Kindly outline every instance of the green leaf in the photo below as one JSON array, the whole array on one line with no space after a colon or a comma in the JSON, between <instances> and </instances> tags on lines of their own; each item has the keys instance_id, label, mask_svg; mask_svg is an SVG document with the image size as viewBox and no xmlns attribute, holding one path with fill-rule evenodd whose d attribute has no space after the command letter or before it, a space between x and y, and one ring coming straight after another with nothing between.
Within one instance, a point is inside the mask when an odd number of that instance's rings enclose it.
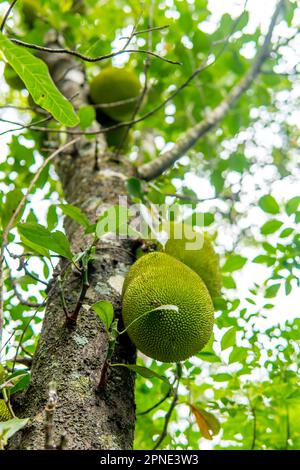
<instances>
[{"instance_id":1,"label":"green leaf","mask_svg":"<svg viewBox=\"0 0 300 470\"><path fill-rule=\"evenodd\" d=\"M69 242L65 234L59 231L51 232L41 225L40 224L27 223L18 225L18 230L20 234L31 242L37 245L48 249L68 259L72 260L73 256L70 247Z\"/></svg>"},{"instance_id":2,"label":"green leaf","mask_svg":"<svg viewBox=\"0 0 300 470\"><path fill-rule=\"evenodd\" d=\"M287 280L285 283L285 293L287 297L291 292L292 290L292 287L291 282Z\"/></svg>"},{"instance_id":3,"label":"green leaf","mask_svg":"<svg viewBox=\"0 0 300 470\"><path fill-rule=\"evenodd\" d=\"M204 213L204 225L205 227L210 225L214 222L215 218L214 214L210 213L206 212L208 213Z\"/></svg>"},{"instance_id":4,"label":"green leaf","mask_svg":"<svg viewBox=\"0 0 300 470\"><path fill-rule=\"evenodd\" d=\"M44 62L30 53L26 48L16 45L9 40L4 34L0 32L0 50L6 59L25 84L28 91L32 97L35 103L51 113L55 119L63 125L72 127L78 124L79 120L71 104L59 91L52 80L47 67Z\"/></svg>"},{"instance_id":5,"label":"green leaf","mask_svg":"<svg viewBox=\"0 0 300 470\"><path fill-rule=\"evenodd\" d=\"M285 229L280 233L279 237L281 238L285 238L291 235L294 231L294 229L290 227Z\"/></svg>"},{"instance_id":6,"label":"green leaf","mask_svg":"<svg viewBox=\"0 0 300 470\"><path fill-rule=\"evenodd\" d=\"M220 374L215 374L210 377L216 382L223 382L228 381L232 379L232 376L230 374L226 373L218 373Z\"/></svg>"},{"instance_id":7,"label":"green leaf","mask_svg":"<svg viewBox=\"0 0 300 470\"><path fill-rule=\"evenodd\" d=\"M300 203L300 196L296 196L287 201L286 206L285 204L286 213L289 215L291 215L296 212Z\"/></svg>"},{"instance_id":8,"label":"green leaf","mask_svg":"<svg viewBox=\"0 0 300 470\"><path fill-rule=\"evenodd\" d=\"M11 219L16 209L23 197L23 193L20 189L16 188L6 194L6 200L1 210L2 227L4 228L7 226ZM15 226L18 222L24 210L24 207L23 207L16 219L14 224Z\"/></svg>"},{"instance_id":9,"label":"green leaf","mask_svg":"<svg viewBox=\"0 0 300 470\"><path fill-rule=\"evenodd\" d=\"M143 193L141 181L139 179L132 177L127 180L126 185L127 190L130 196L134 198L143 199Z\"/></svg>"},{"instance_id":10,"label":"green leaf","mask_svg":"<svg viewBox=\"0 0 300 470\"><path fill-rule=\"evenodd\" d=\"M9 375L6 380L12 383L12 386L9 391L10 395L12 395L23 390L28 386L30 379L30 373L26 370L20 370L18 371L17 371L13 374Z\"/></svg>"},{"instance_id":11,"label":"green leaf","mask_svg":"<svg viewBox=\"0 0 300 470\"><path fill-rule=\"evenodd\" d=\"M207 362L213 363L217 363L222 362L220 358L215 354L211 352L201 352L197 354L197 358L198 357L203 360Z\"/></svg>"},{"instance_id":12,"label":"green leaf","mask_svg":"<svg viewBox=\"0 0 300 470\"><path fill-rule=\"evenodd\" d=\"M297 389L287 396L287 399L290 400L299 400L300 398L300 389Z\"/></svg>"},{"instance_id":13,"label":"green leaf","mask_svg":"<svg viewBox=\"0 0 300 470\"><path fill-rule=\"evenodd\" d=\"M270 195L265 195L260 198L258 204L261 209L265 212L272 214L276 214L280 212L280 209L278 204L274 197Z\"/></svg>"},{"instance_id":14,"label":"green leaf","mask_svg":"<svg viewBox=\"0 0 300 470\"><path fill-rule=\"evenodd\" d=\"M274 233L284 224L282 222L276 219L272 219L264 224L261 228L261 234L266 235Z\"/></svg>"},{"instance_id":15,"label":"green leaf","mask_svg":"<svg viewBox=\"0 0 300 470\"><path fill-rule=\"evenodd\" d=\"M235 345L236 343L236 327L231 327L223 336L221 342L221 349L224 350L225 350L230 347Z\"/></svg>"},{"instance_id":16,"label":"green leaf","mask_svg":"<svg viewBox=\"0 0 300 470\"><path fill-rule=\"evenodd\" d=\"M197 29L193 37L193 48L197 53L200 52L204 53L208 51L210 47L210 44L209 35Z\"/></svg>"},{"instance_id":17,"label":"green leaf","mask_svg":"<svg viewBox=\"0 0 300 470\"><path fill-rule=\"evenodd\" d=\"M69 241L65 234L60 231L56 231L51 233L51 240L49 246L48 244L49 249L66 258L72 260L73 256L72 251L71 253Z\"/></svg>"},{"instance_id":18,"label":"green leaf","mask_svg":"<svg viewBox=\"0 0 300 470\"><path fill-rule=\"evenodd\" d=\"M29 418L21 419L15 418L4 422L0 422L0 449L4 447L7 443L8 439L10 438L17 432L25 426L28 422Z\"/></svg>"},{"instance_id":19,"label":"green leaf","mask_svg":"<svg viewBox=\"0 0 300 470\"><path fill-rule=\"evenodd\" d=\"M91 307L97 315L99 318L104 324L107 333L112 323L114 316L114 309L112 304L108 301L102 300L104 301L99 301L93 304Z\"/></svg>"},{"instance_id":20,"label":"green leaf","mask_svg":"<svg viewBox=\"0 0 300 470\"><path fill-rule=\"evenodd\" d=\"M271 244L267 242L263 242L262 245L266 252L267 251L268 253L275 254L276 254L276 248L271 245Z\"/></svg>"},{"instance_id":21,"label":"green leaf","mask_svg":"<svg viewBox=\"0 0 300 470\"><path fill-rule=\"evenodd\" d=\"M231 255L226 261L222 269L225 272L232 272L240 269L244 266L247 261L247 258L243 257L240 255Z\"/></svg>"},{"instance_id":22,"label":"green leaf","mask_svg":"<svg viewBox=\"0 0 300 470\"><path fill-rule=\"evenodd\" d=\"M31 253L37 253L50 259L50 257L49 250L43 247L31 242L31 241L21 235L20 237L21 241L22 244L25 251L26 252L27 251Z\"/></svg>"},{"instance_id":23,"label":"green leaf","mask_svg":"<svg viewBox=\"0 0 300 470\"><path fill-rule=\"evenodd\" d=\"M242 362L244 362L246 358L248 353L246 348L240 347L234 347L229 357L229 364L236 362L244 363Z\"/></svg>"},{"instance_id":24,"label":"green leaf","mask_svg":"<svg viewBox=\"0 0 300 470\"><path fill-rule=\"evenodd\" d=\"M236 288L236 284L232 276L223 276L222 279L222 283L225 289L234 289Z\"/></svg>"},{"instance_id":25,"label":"green leaf","mask_svg":"<svg viewBox=\"0 0 300 470\"><path fill-rule=\"evenodd\" d=\"M278 284L274 284L270 286L266 289L264 297L267 298L272 298L276 296L279 290L280 286L279 282Z\"/></svg>"},{"instance_id":26,"label":"green leaf","mask_svg":"<svg viewBox=\"0 0 300 470\"><path fill-rule=\"evenodd\" d=\"M57 226L58 222L58 218L57 214L56 205L51 205L48 210L47 215L47 220L48 230L52 230ZM28 219L27 221L29 222Z\"/></svg>"},{"instance_id":27,"label":"green leaf","mask_svg":"<svg viewBox=\"0 0 300 470\"><path fill-rule=\"evenodd\" d=\"M265 255L259 255L253 259L253 261L254 263L265 264L268 266L272 266L276 261L276 258L273 258L269 256Z\"/></svg>"},{"instance_id":28,"label":"green leaf","mask_svg":"<svg viewBox=\"0 0 300 470\"><path fill-rule=\"evenodd\" d=\"M57 206L62 210L64 214L68 216L77 222L81 225L86 229L90 227L90 223L86 215L78 208L70 204L61 204Z\"/></svg>"},{"instance_id":29,"label":"green leaf","mask_svg":"<svg viewBox=\"0 0 300 470\"><path fill-rule=\"evenodd\" d=\"M91 106L84 106L79 109L78 113L80 121L80 128L84 130L90 127L93 122L96 118L96 113L95 109Z\"/></svg>"}]
</instances>

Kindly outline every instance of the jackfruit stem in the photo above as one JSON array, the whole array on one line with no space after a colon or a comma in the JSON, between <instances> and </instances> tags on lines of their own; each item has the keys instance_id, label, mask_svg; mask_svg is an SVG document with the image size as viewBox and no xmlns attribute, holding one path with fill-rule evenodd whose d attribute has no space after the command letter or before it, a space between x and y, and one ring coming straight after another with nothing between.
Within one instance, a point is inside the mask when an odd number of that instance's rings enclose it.
<instances>
[{"instance_id":1,"label":"jackfruit stem","mask_svg":"<svg viewBox=\"0 0 300 470\"><path fill-rule=\"evenodd\" d=\"M147 315L156 311L169 311L171 310L176 311L178 312L179 310L177 306L173 305L163 305L158 307L157 307L146 312L141 315L133 320L125 329L117 333L120 335L126 332L135 322L139 320L143 317Z\"/></svg>"}]
</instances>

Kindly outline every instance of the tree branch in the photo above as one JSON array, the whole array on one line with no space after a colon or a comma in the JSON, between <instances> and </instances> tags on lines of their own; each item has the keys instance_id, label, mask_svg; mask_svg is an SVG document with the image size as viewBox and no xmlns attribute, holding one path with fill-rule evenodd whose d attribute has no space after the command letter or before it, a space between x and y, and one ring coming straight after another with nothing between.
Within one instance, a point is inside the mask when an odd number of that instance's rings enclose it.
<instances>
[{"instance_id":1,"label":"tree branch","mask_svg":"<svg viewBox=\"0 0 300 470\"><path fill-rule=\"evenodd\" d=\"M13 290L15 295L19 301L21 305L27 306L31 308L39 308L43 305L41 303L33 302L23 298L18 289L16 280L13 278L10 267L6 259L7 258L4 258L8 271L8 276Z\"/></svg>"},{"instance_id":2,"label":"tree branch","mask_svg":"<svg viewBox=\"0 0 300 470\"><path fill-rule=\"evenodd\" d=\"M270 25L262 46L256 57L255 61L250 69L243 79L233 88L225 100L224 100L201 122L187 131L178 141L171 150L164 153L156 159L142 166L138 169L138 173L141 178L146 180L150 180L160 175L169 168L190 149L191 149L198 140L204 135L217 126L219 122L223 119L236 102L252 84L260 72L262 66L271 53L271 40L274 28L279 14L284 4L284 0L280 0L277 5L271 20Z\"/></svg>"},{"instance_id":3,"label":"tree branch","mask_svg":"<svg viewBox=\"0 0 300 470\"><path fill-rule=\"evenodd\" d=\"M134 122L139 111L148 92L148 73L151 63L151 56L147 56L145 61L144 68L144 74L145 80L143 88L139 97L136 103L131 117L131 121ZM147 42L147 49L152 49L152 36L153 14L153 0L149 9L149 20ZM118 158L120 154L124 144L127 138L131 128L134 125L129 125L125 130L117 149L115 154L115 158ZM132 35L135 34L133 30Z\"/></svg>"},{"instance_id":4,"label":"tree branch","mask_svg":"<svg viewBox=\"0 0 300 470\"><path fill-rule=\"evenodd\" d=\"M59 48L51 48L25 42L15 38L10 38L11 42L23 47L43 52L55 54L64 54L73 56L78 58L86 62L93 63L99 62L108 59L127 53L139 53L152 56L163 61L173 65L181 65L180 61L174 61L160 55L152 51L145 50L141 49L124 49L93 58L80 53L69 49Z\"/></svg>"},{"instance_id":5,"label":"tree branch","mask_svg":"<svg viewBox=\"0 0 300 470\"><path fill-rule=\"evenodd\" d=\"M13 0L13 1L9 7L5 14L2 22L0 27L0 31L3 32L5 27L6 21L7 21L10 14L13 9L15 4L16 4L17 0Z\"/></svg>"}]
</instances>

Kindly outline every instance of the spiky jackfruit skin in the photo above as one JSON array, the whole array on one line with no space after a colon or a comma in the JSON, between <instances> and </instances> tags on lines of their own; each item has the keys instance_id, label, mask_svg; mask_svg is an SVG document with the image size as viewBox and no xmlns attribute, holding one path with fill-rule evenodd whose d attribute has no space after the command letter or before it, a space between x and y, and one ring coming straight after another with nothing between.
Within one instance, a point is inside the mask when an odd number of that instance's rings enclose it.
<instances>
[{"instance_id":1,"label":"spiky jackfruit skin","mask_svg":"<svg viewBox=\"0 0 300 470\"><path fill-rule=\"evenodd\" d=\"M123 104L107 107L103 106L102 112L116 121L125 121L130 120L135 109L137 100L141 91L141 84L136 74L132 70L125 68L107 67L94 77L90 84L90 97L94 104L110 104L121 101L130 100L130 101Z\"/></svg>"},{"instance_id":2,"label":"spiky jackfruit skin","mask_svg":"<svg viewBox=\"0 0 300 470\"><path fill-rule=\"evenodd\" d=\"M163 253L150 253L142 257L130 269L124 290L122 309L122 314L125 327L132 341L141 352L150 357L163 362L177 362L182 361L196 354L206 345L212 333L214 318L212 300L205 285L197 274L181 262ZM169 310L158 310L142 316L144 314L162 305L175 305L179 311Z\"/></svg>"},{"instance_id":3,"label":"spiky jackfruit skin","mask_svg":"<svg viewBox=\"0 0 300 470\"><path fill-rule=\"evenodd\" d=\"M4 71L4 78L6 82L10 87L11 88L17 90L21 90L25 88L24 82L23 82L19 76L11 66L7 63L5 66Z\"/></svg>"},{"instance_id":4,"label":"spiky jackfruit skin","mask_svg":"<svg viewBox=\"0 0 300 470\"><path fill-rule=\"evenodd\" d=\"M122 291L122 297L123 297L128 286L135 277L144 271L149 268L153 271L159 267L164 263L166 258L164 254L159 252L155 252L151 253L145 254L138 258L130 268L124 281Z\"/></svg>"},{"instance_id":5,"label":"spiky jackfruit skin","mask_svg":"<svg viewBox=\"0 0 300 470\"><path fill-rule=\"evenodd\" d=\"M184 263L194 271L201 277L209 291L212 298L220 297L221 293L221 277L219 261L219 257L215 251L212 243L208 235L196 232L195 232L191 226L184 226L184 231L182 235L180 230L176 233L176 224L170 223L169 235L170 237L164 247L164 252L174 257ZM191 244L195 244L195 248L198 244L199 248L191 249Z\"/></svg>"},{"instance_id":6,"label":"spiky jackfruit skin","mask_svg":"<svg viewBox=\"0 0 300 470\"><path fill-rule=\"evenodd\" d=\"M5 400L1 399L0 400L0 422L2 422L10 420L12 418L8 408L5 402Z\"/></svg>"}]
</instances>

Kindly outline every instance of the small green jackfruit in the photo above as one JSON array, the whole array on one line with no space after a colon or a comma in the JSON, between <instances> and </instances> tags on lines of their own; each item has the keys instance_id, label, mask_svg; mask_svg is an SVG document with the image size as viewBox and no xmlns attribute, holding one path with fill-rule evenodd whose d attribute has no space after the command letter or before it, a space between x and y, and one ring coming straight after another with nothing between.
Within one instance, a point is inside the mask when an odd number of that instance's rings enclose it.
<instances>
[{"instance_id":1,"label":"small green jackfruit","mask_svg":"<svg viewBox=\"0 0 300 470\"><path fill-rule=\"evenodd\" d=\"M4 399L0 399L0 422L2 422L10 420L12 417L10 412L8 408Z\"/></svg>"},{"instance_id":2,"label":"small green jackfruit","mask_svg":"<svg viewBox=\"0 0 300 470\"><path fill-rule=\"evenodd\" d=\"M141 352L150 357L163 362L176 362L184 360L199 352L207 343L212 333L214 318L214 313L212 301L206 286L198 275L184 264L167 254L155 252L143 256L130 268L123 290L122 315L125 327L132 341ZM158 307L168 305L176 306L174 308L152 311Z\"/></svg>"},{"instance_id":3,"label":"small green jackfruit","mask_svg":"<svg viewBox=\"0 0 300 470\"><path fill-rule=\"evenodd\" d=\"M25 88L24 82L22 80L12 67L8 62L5 66L4 71L4 78L6 82L10 87L11 88L17 90L21 90Z\"/></svg>"},{"instance_id":4,"label":"small green jackfruit","mask_svg":"<svg viewBox=\"0 0 300 470\"><path fill-rule=\"evenodd\" d=\"M208 235L194 231L191 225L171 222L166 224L163 228L168 234L169 238L164 247L164 251L182 262L188 266L193 270L201 277L210 293L212 298L219 297L221 292L221 277L219 261L219 257L215 251L212 243Z\"/></svg>"},{"instance_id":5,"label":"small green jackfruit","mask_svg":"<svg viewBox=\"0 0 300 470\"><path fill-rule=\"evenodd\" d=\"M132 70L125 68L107 67L94 77L90 84L90 96L93 103L101 105L103 104L102 112L116 121L126 121L130 119L135 109L137 101L141 91L141 85L138 77ZM123 102L125 103L113 105L113 103ZM104 106L110 104L113 106Z\"/></svg>"}]
</instances>

